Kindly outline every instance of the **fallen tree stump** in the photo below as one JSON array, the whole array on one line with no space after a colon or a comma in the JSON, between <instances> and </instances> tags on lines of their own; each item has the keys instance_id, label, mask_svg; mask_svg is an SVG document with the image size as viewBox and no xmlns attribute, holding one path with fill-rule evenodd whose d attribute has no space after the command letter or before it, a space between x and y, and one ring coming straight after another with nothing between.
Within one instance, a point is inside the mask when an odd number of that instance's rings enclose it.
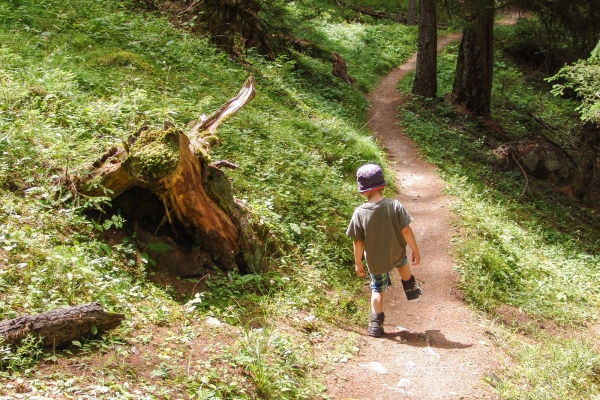
<instances>
[{"instance_id":1,"label":"fallen tree stump","mask_svg":"<svg viewBox=\"0 0 600 400\"><path fill-rule=\"evenodd\" d=\"M42 338L42 347L59 347L69 344L74 340L93 336L97 333L113 329L120 325L125 318L123 314L106 313L98 302L53 310L39 314L21 317L0 322L0 336L3 336L5 344L13 344L17 343L29 334Z\"/></svg>"},{"instance_id":2,"label":"fallen tree stump","mask_svg":"<svg viewBox=\"0 0 600 400\"><path fill-rule=\"evenodd\" d=\"M350 84L354 83L355 79L348 75L347 70L347 66L345 60L335 52L331 52L332 70L332 75L333 75L343 80L347 83Z\"/></svg>"},{"instance_id":3,"label":"fallen tree stump","mask_svg":"<svg viewBox=\"0 0 600 400\"><path fill-rule=\"evenodd\" d=\"M234 163L223 161L217 162L215 166L211 165L210 151L213 143L219 143L215 132L219 126L255 97L255 80L251 75L243 85L238 94L230 99L211 115L189 123L189 131L185 133L170 122L166 122L162 128L151 128L143 126L120 147L113 147L92 165L89 171L71 178L71 188L75 187L75 194L91 197L102 196L114 200L134 188L146 189L160 200L163 210L156 210L165 214L166 220L173 226L180 223L194 243L212 256L215 264L223 270L231 270L237 267L240 272L248 273L262 270L262 246L258 241L251 225L249 214L242 204L235 201L227 176L217 166L235 167Z\"/></svg>"}]
</instances>

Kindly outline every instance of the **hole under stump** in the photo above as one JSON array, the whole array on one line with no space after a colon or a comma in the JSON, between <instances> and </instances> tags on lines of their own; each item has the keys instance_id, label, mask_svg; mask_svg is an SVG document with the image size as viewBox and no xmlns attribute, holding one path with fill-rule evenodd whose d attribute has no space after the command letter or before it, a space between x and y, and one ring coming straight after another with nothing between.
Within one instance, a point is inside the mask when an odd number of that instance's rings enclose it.
<instances>
[{"instance_id":1,"label":"hole under stump","mask_svg":"<svg viewBox=\"0 0 600 400\"><path fill-rule=\"evenodd\" d=\"M141 187L133 187L111 201L111 208L107 209L100 215L91 215L101 223L110 219L115 215L120 215L125 221L121 229L111 228L103 232L103 237L109 244L114 245L122 243L124 237L132 238L139 252L147 254L149 261L146 265L147 276L150 281L162 288L171 288L167 292L180 302L185 302L194 297L195 293L205 291L208 274L216 268L211 255L195 243L193 238L179 221L173 218L173 224L167 220L164 206L160 199L149 190Z\"/></svg>"}]
</instances>

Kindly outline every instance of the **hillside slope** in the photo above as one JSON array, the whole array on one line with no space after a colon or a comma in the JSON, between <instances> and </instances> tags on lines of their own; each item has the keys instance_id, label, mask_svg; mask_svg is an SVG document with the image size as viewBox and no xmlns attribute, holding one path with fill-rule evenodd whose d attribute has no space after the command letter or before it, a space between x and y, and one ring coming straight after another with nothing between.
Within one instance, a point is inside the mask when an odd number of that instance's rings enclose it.
<instances>
[{"instance_id":1,"label":"hillside slope","mask_svg":"<svg viewBox=\"0 0 600 400\"><path fill-rule=\"evenodd\" d=\"M353 339L331 329L332 324L345 324L365 316L364 300L355 300L352 292L360 288L348 267L352 255L343 228L358 198L354 189L354 169L366 161L384 162L381 151L363 127L366 120L366 101L359 90L330 75L330 62L292 51L271 62L250 51L241 58L230 57L211 46L207 38L176 30L166 18L137 9L135 1L0 1L0 187L3 201L0 216L0 320L98 300L106 311L124 313L127 321L118 329L93 340L77 341L70 348L41 351L33 338L16 349L1 345L3 396L22 391L53 397L71 394L143 398L164 396L305 398L321 393L316 362L322 354L326 364L340 354L351 355ZM102 198L86 198L64 187L65 177L80 174L109 147L123 141L142 125L159 126L167 119L179 126L210 113L235 93L250 73L256 77L257 97L219 129L212 157L237 163L241 167L229 173L236 198L251 211L256 225L270 234L268 269L262 276L212 270L195 277L169 276L138 242L135 221L124 217ZM340 19L335 5L327 18L312 24L305 35L342 55L363 88L373 85L379 75L414 51L415 29L379 22L352 24ZM372 63L357 64L375 51L382 55Z\"/></svg>"}]
</instances>

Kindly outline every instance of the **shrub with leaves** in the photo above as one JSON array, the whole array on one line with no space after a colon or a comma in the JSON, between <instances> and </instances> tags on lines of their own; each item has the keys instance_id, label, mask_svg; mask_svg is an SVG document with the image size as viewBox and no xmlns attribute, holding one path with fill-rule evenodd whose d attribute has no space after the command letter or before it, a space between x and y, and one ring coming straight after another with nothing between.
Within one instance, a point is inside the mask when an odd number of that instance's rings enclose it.
<instances>
[{"instance_id":1,"label":"shrub with leaves","mask_svg":"<svg viewBox=\"0 0 600 400\"><path fill-rule=\"evenodd\" d=\"M581 104L577 109L581 114L582 121L590 121L600 125L600 41L587 60L580 60L572 65L568 65L564 67L548 81L555 82L552 93L556 94L562 94L566 88L574 91L581 100Z\"/></svg>"}]
</instances>

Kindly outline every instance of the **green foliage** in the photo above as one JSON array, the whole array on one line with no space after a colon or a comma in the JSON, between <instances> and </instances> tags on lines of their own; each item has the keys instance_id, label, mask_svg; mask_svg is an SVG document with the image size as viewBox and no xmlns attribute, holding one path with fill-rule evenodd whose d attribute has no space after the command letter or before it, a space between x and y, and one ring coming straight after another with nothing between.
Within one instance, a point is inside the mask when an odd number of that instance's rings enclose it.
<instances>
[{"instance_id":1,"label":"green foliage","mask_svg":"<svg viewBox=\"0 0 600 400\"><path fill-rule=\"evenodd\" d=\"M600 125L600 41L595 49L587 60L581 60L571 65L565 66L555 75L548 80L551 82L557 82L553 87L552 93L556 95L562 94L566 89L570 89L574 91L581 100L581 104L577 109L581 114L581 119L585 121L590 121Z\"/></svg>"},{"instance_id":2,"label":"green foliage","mask_svg":"<svg viewBox=\"0 0 600 400\"><path fill-rule=\"evenodd\" d=\"M40 359L42 357L41 338L37 338L31 335L27 335L18 345L14 346L4 345L4 338L0 335L0 375L5 371L13 372L25 370L34 367Z\"/></svg>"},{"instance_id":3,"label":"green foliage","mask_svg":"<svg viewBox=\"0 0 600 400\"><path fill-rule=\"evenodd\" d=\"M541 0L512 0L507 3L520 10L533 13L540 22L541 38L538 42L544 47L546 51L558 53L562 60L561 64L565 62L570 62L582 57L586 57L596 44L600 30L600 0L561 0L555 1Z\"/></svg>"},{"instance_id":4,"label":"green foliage","mask_svg":"<svg viewBox=\"0 0 600 400\"><path fill-rule=\"evenodd\" d=\"M508 342L504 349L517 362L511 364L511 368L505 370L506 378L496 384L501 398L529 399L550 399L569 398L582 399L593 398L600 390L600 383L598 379L598 373L600 369L600 358L594 348L594 344L581 339L561 338L544 335L537 337L543 342L539 343L529 343L519 340L507 338Z\"/></svg>"},{"instance_id":5,"label":"green foliage","mask_svg":"<svg viewBox=\"0 0 600 400\"><path fill-rule=\"evenodd\" d=\"M243 368L248 372L257 388L257 394L263 399L284 399L309 398L320 393L325 388L321 385L311 387L302 382L310 375L309 371L316 366L306 362L301 355L306 349L295 345L292 340L281 332L276 332L269 329L258 328L254 329L245 329L238 341L237 352L232 358L233 365Z\"/></svg>"},{"instance_id":6,"label":"green foliage","mask_svg":"<svg viewBox=\"0 0 600 400\"><path fill-rule=\"evenodd\" d=\"M351 244L343 233L353 208L363 200L355 193L355 168L368 161L386 164L383 154L365 128L367 102L357 88L372 87L380 74L404 60L413 51L416 29L379 23L359 25L345 22L338 14L319 17L317 25L303 23L316 17L312 8L286 3L298 34L343 54L359 84L352 87L330 75L330 60L293 52L270 63L250 49L241 63L231 59L210 45L206 37L176 30L168 21L148 13L133 13L135 3L109 0L95 1L0 1L0 192L3 198L0 214L0 320L96 300L108 311L125 313L126 323L97 342L76 341L73 348L49 355L57 364L52 376L57 388L45 387L49 366L34 367L38 353L4 349L6 373L20 373L29 368L42 368L31 384L41 396L58 396L77 384L84 393L112 396L171 396L180 390L199 398L256 398L258 390L275 398L316 398L322 390L309 370L315 368L304 337L287 337L266 324L263 336L248 332L248 340L231 350L232 358L220 357L218 363L228 363L240 354L253 358L236 364L237 371L225 370L218 364L207 366L190 355L188 341L198 337L201 329L192 322L210 316L231 324L232 329L266 314L290 320L313 339L319 335L319 324L363 318L367 302L354 298L361 286L353 277ZM269 269L264 275L210 274L206 287L184 296L184 304L175 303L173 286L151 284L148 279L148 255L136 247L128 232L114 232L128 223L118 214L100 221L85 211L108 209L107 198L88 199L68 189L69 176L85 174L92 163L108 148L118 146L143 124L156 128L169 119L179 126L212 112L234 94L251 72L257 79L257 97L218 130L220 146L213 149L214 158L233 160L241 168L230 173L236 198L245 203L257 225L263 227L283 251L268 261ZM171 330L178 347L160 346L146 353L148 367L125 367L122 360L129 354L132 343L142 347L164 339L159 330ZM165 135L161 143L173 151L154 150L162 156L137 161L139 171L150 174L171 168L174 150ZM65 357L79 357L96 376L93 388L60 360ZM266 380L248 380L241 370L266 373ZM296 321L299 312L314 315L323 323ZM133 395L132 384L143 394ZM159 245L154 251L169 250Z\"/></svg>"},{"instance_id":7,"label":"green foliage","mask_svg":"<svg viewBox=\"0 0 600 400\"><path fill-rule=\"evenodd\" d=\"M353 24L338 20L334 17L325 15L321 18L314 20L310 29L303 29L298 35L309 40L320 43L326 48L339 54L347 63L349 75L356 79L355 85L362 91L368 91L374 87L379 77L411 56L416 50L416 39L417 31L416 27L409 27L404 25L379 22L372 24ZM313 60L317 64L312 68L320 68L322 73L331 71L331 63L329 58L323 60Z\"/></svg>"}]
</instances>

